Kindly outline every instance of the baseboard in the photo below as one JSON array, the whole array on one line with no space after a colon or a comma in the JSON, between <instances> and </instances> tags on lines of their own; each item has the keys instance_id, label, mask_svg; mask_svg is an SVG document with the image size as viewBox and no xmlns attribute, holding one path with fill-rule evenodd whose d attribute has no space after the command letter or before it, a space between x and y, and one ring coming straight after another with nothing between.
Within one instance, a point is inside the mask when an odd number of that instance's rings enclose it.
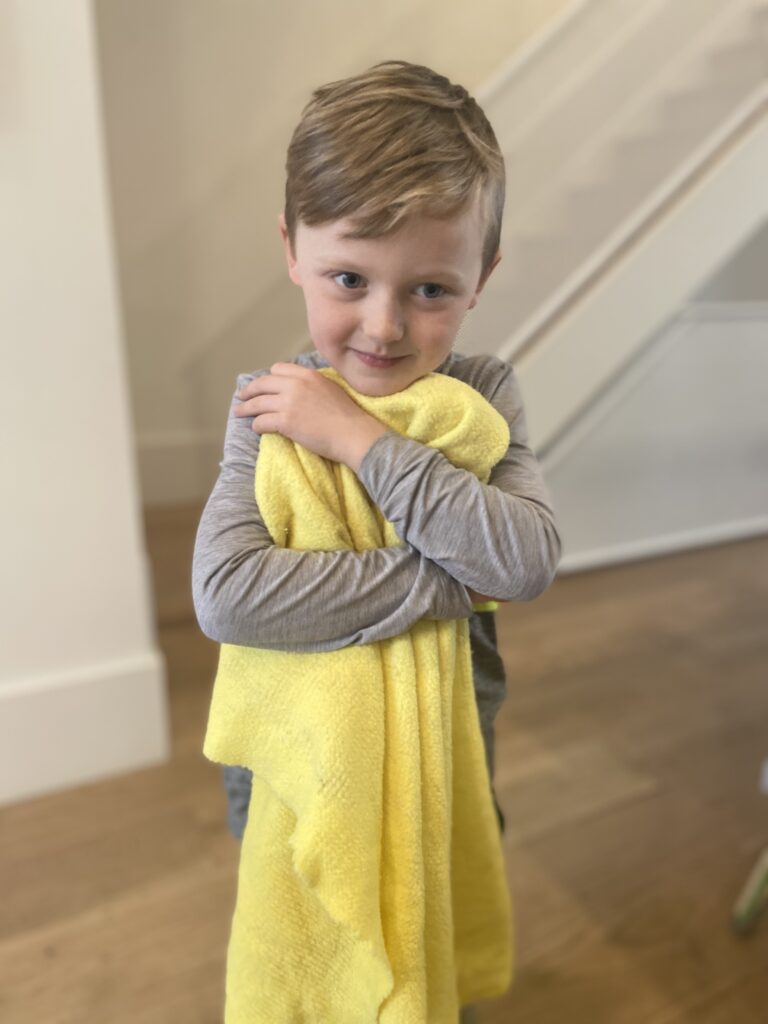
<instances>
[{"instance_id":1,"label":"baseboard","mask_svg":"<svg viewBox=\"0 0 768 1024\"><path fill-rule=\"evenodd\" d=\"M159 652L151 651L132 657L27 677L0 686L0 807L166 762L170 755L170 731L163 658Z\"/></svg>"}]
</instances>

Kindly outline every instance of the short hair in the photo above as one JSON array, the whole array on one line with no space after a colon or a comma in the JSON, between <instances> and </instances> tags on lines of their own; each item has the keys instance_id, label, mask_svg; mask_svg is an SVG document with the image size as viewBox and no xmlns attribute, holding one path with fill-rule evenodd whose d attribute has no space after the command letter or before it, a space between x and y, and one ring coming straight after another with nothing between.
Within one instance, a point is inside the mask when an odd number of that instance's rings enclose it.
<instances>
[{"instance_id":1,"label":"short hair","mask_svg":"<svg viewBox=\"0 0 768 1024\"><path fill-rule=\"evenodd\" d=\"M491 125L480 106L465 89L427 67L395 60L380 62L362 73L315 88L292 137L287 151L284 217L293 252L298 221L314 226L348 216L356 228L349 238L379 237L394 229L411 213L446 218L462 211L479 197L486 231L482 249L482 273L489 269L499 247L505 194L504 160Z\"/></svg>"}]
</instances>

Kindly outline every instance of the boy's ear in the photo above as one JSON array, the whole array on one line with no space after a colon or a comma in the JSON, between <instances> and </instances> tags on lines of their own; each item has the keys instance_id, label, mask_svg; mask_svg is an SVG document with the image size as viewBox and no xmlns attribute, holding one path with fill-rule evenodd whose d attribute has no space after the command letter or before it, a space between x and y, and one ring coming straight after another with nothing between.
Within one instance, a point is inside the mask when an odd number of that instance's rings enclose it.
<instances>
[{"instance_id":1,"label":"boy's ear","mask_svg":"<svg viewBox=\"0 0 768 1024\"><path fill-rule=\"evenodd\" d=\"M492 262L485 272L481 276L474 295L467 309L473 309L477 303L480 294L492 272L503 257L499 248Z\"/></svg>"},{"instance_id":2,"label":"boy's ear","mask_svg":"<svg viewBox=\"0 0 768 1024\"><path fill-rule=\"evenodd\" d=\"M290 240L284 214L282 211L278 217L278 224L288 266L289 276L294 283L300 285L301 283L298 271L297 263L291 248Z\"/></svg>"}]
</instances>

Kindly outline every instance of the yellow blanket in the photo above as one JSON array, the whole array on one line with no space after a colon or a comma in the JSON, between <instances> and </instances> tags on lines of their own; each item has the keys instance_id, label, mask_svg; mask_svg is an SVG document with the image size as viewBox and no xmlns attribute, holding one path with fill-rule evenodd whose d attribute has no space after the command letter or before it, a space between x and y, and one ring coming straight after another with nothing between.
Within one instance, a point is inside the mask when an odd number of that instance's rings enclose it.
<instances>
[{"instance_id":1,"label":"yellow blanket","mask_svg":"<svg viewBox=\"0 0 768 1024\"><path fill-rule=\"evenodd\" d=\"M227 954L225 1024L455 1024L460 1006L504 994L512 980L511 903L473 686L468 620L422 620L403 634L384 641L311 655L222 644L203 750L210 761L246 766L253 771L253 790L240 858L237 893ZM350 468L320 457L278 434L262 435L254 487L259 509L277 545L303 550L369 549L403 543ZM476 390L456 379L435 372L390 396L372 397L355 392L332 368L322 369L363 408L396 431L442 451L451 462L486 480L510 443L507 422Z\"/></svg>"}]
</instances>

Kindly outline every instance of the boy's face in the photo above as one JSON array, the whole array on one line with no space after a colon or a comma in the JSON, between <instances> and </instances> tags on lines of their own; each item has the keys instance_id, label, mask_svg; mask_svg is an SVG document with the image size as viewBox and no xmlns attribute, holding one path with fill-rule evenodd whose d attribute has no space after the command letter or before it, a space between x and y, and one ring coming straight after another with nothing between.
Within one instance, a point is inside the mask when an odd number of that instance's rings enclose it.
<instances>
[{"instance_id":1,"label":"boy's face","mask_svg":"<svg viewBox=\"0 0 768 1024\"><path fill-rule=\"evenodd\" d=\"M283 214L278 217L291 279L303 289L311 339L318 351L354 389L365 395L384 396L403 390L420 377L433 371L447 358L466 312L475 305L485 281L500 258L499 253L484 279L480 278L484 226L478 204L449 219L415 216L385 237L352 240L341 236L353 226L346 218L311 227L299 222L296 233L296 252L292 254Z\"/></svg>"}]
</instances>

